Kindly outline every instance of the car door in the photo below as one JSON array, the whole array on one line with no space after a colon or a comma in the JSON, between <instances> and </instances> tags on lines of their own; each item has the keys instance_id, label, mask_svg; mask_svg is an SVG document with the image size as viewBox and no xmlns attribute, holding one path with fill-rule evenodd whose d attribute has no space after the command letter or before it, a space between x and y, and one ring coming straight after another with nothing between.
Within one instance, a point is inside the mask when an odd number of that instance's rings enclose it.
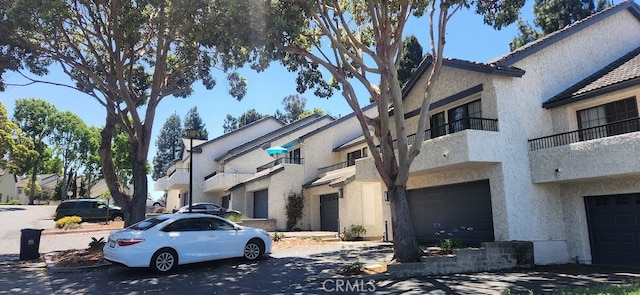
<instances>
[{"instance_id":1,"label":"car door","mask_svg":"<svg viewBox=\"0 0 640 295\"><path fill-rule=\"evenodd\" d=\"M242 241L239 231L235 229L234 225L222 219L211 217L213 218L207 218L209 223L211 224L213 238L210 246L210 250L217 259L219 259L242 256L244 245L247 241Z\"/></svg>"},{"instance_id":2,"label":"car door","mask_svg":"<svg viewBox=\"0 0 640 295\"><path fill-rule=\"evenodd\" d=\"M178 252L180 264L204 261L212 259L211 251L209 250L211 242L211 230L204 228L201 221L197 218L183 218L185 219L180 219L167 226L163 231L167 232L168 244Z\"/></svg>"}]
</instances>

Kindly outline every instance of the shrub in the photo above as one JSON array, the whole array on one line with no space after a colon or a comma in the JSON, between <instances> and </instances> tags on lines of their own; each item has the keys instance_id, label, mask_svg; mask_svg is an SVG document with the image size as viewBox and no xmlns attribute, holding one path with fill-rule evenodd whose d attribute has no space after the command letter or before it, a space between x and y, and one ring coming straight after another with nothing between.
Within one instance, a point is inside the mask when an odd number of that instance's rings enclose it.
<instances>
[{"instance_id":1,"label":"shrub","mask_svg":"<svg viewBox=\"0 0 640 295\"><path fill-rule=\"evenodd\" d=\"M444 254L452 254L453 249L459 249L463 247L463 244L459 241L455 239L445 239L438 244L439 248L443 251Z\"/></svg>"},{"instance_id":2,"label":"shrub","mask_svg":"<svg viewBox=\"0 0 640 295\"><path fill-rule=\"evenodd\" d=\"M243 222L242 221L244 217L241 214L233 213L228 215L227 214L226 219L227 219L232 222L237 223Z\"/></svg>"},{"instance_id":3,"label":"shrub","mask_svg":"<svg viewBox=\"0 0 640 295\"><path fill-rule=\"evenodd\" d=\"M296 225L303 215L304 199L302 195L294 193L290 193L287 199L286 209L287 221L287 230L289 231L293 230Z\"/></svg>"},{"instance_id":4,"label":"shrub","mask_svg":"<svg viewBox=\"0 0 640 295\"><path fill-rule=\"evenodd\" d=\"M283 240L285 238L286 238L285 234L278 232L274 232L274 234L272 236L272 240L276 242Z\"/></svg>"},{"instance_id":5,"label":"shrub","mask_svg":"<svg viewBox=\"0 0 640 295\"><path fill-rule=\"evenodd\" d=\"M82 218L78 216L67 216L62 218L55 222L55 226L56 228L65 229L74 229L80 227L80 223L82 222Z\"/></svg>"},{"instance_id":6,"label":"shrub","mask_svg":"<svg viewBox=\"0 0 640 295\"><path fill-rule=\"evenodd\" d=\"M358 238L362 235L366 234L367 231L365 227L361 225L351 225L351 228L350 228L352 235L353 235Z\"/></svg>"},{"instance_id":7,"label":"shrub","mask_svg":"<svg viewBox=\"0 0 640 295\"><path fill-rule=\"evenodd\" d=\"M104 239L104 237L99 238L101 239L96 239L95 237L91 237L92 241L89 244L89 250L95 251L98 250L102 249L105 246L106 242Z\"/></svg>"},{"instance_id":8,"label":"shrub","mask_svg":"<svg viewBox=\"0 0 640 295\"><path fill-rule=\"evenodd\" d=\"M348 276L353 275L357 275L361 273L361 270L364 265L362 262L353 262L348 264L343 267L339 268L336 272L341 275Z\"/></svg>"},{"instance_id":9,"label":"shrub","mask_svg":"<svg viewBox=\"0 0 640 295\"><path fill-rule=\"evenodd\" d=\"M353 236L351 232L352 231L347 230L347 229L345 226L343 232L339 234L340 239L344 241L349 241L353 240Z\"/></svg>"},{"instance_id":10,"label":"shrub","mask_svg":"<svg viewBox=\"0 0 640 295\"><path fill-rule=\"evenodd\" d=\"M22 205L22 202L21 201L16 199L11 199L13 200L9 200L8 204L11 205Z\"/></svg>"}]
</instances>

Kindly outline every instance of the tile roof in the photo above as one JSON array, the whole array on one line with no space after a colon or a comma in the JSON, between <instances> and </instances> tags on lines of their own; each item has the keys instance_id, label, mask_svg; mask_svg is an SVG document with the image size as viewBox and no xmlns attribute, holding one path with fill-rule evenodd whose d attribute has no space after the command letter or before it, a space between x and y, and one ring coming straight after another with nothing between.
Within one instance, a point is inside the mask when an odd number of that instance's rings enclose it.
<instances>
[{"instance_id":1,"label":"tile roof","mask_svg":"<svg viewBox=\"0 0 640 295\"><path fill-rule=\"evenodd\" d=\"M551 108L563 105L627 87L640 84L640 47L639 47L593 74L565 90L543 103L543 107L547 108Z\"/></svg>"}]
</instances>

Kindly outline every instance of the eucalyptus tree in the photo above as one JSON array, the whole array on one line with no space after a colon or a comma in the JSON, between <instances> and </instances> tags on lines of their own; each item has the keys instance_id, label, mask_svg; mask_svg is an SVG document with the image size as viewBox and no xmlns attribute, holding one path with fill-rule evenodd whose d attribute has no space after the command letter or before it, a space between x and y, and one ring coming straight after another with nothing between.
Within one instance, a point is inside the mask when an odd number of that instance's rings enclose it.
<instances>
[{"instance_id":1,"label":"eucalyptus tree","mask_svg":"<svg viewBox=\"0 0 640 295\"><path fill-rule=\"evenodd\" d=\"M316 95L328 95L332 90L339 89L358 119L378 172L386 188L390 203L392 221L394 254L400 263L419 260L420 252L410 217L406 189L410 166L420 151L428 119L427 113L442 66L442 59L447 33L447 25L456 12L470 8L484 16L484 22L497 29L516 20L524 0L506 1L432 1L356 0L352 1L332 0L272 1L270 7L269 34L277 49L283 53L281 59L288 68L302 73L297 79L299 91L314 86ZM431 65L424 75L427 81L423 89L423 98L416 130L408 130L403 114L407 112L404 105L401 86L397 72L401 58L402 40L407 21L412 15L420 21L430 37L430 54L426 60ZM368 117L363 113L354 87L356 83L364 87L377 106L378 117ZM416 134L415 144L410 145L407 138L409 132ZM325 80L319 68L326 70L330 77ZM391 116L390 109L398 115ZM393 149L397 140L397 149ZM370 125L374 132L369 132Z\"/></svg>"},{"instance_id":2,"label":"eucalyptus tree","mask_svg":"<svg viewBox=\"0 0 640 295\"><path fill-rule=\"evenodd\" d=\"M85 98L95 100L107 110L99 150L104 178L116 204L122 207L126 226L144 218L147 193L147 158L156 109L165 97L185 98L193 93L192 84L200 80L208 90L214 87L216 82L211 73L217 68L228 73L229 91L231 96L240 99L245 95L246 81L233 70L247 63L257 70L269 65L254 48L253 43L264 44L264 39L254 32L259 27L250 23L264 19L253 14L257 7L265 6L263 2L243 1L135 1L130 0L98 1L47 1L17 0L10 2L6 14L12 26L8 33L38 55L41 61L55 62L76 84L63 86L74 88L86 94ZM130 141L127 151L132 161L128 164L132 173L133 194L128 193L123 182L119 179L112 152L116 125L123 129ZM236 34L228 34L232 23ZM32 82L46 82L32 78Z\"/></svg>"},{"instance_id":3,"label":"eucalyptus tree","mask_svg":"<svg viewBox=\"0 0 640 295\"><path fill-rule=\"evenodd\" d=\"M31 186L29 197L29 204L33 204L36 180L39 173L45 172L51 172L55 169L52 165L56 166L51 160L52 153L46 142L46 138L52 134L54 125L53 121L59 112L52 104L40 99L29 98L27 99L16 99L13 118L26 137L28 137L33 143L35 153L33 153L26 163L30 174L30 182Z\"/></svg>"}]
</instances>

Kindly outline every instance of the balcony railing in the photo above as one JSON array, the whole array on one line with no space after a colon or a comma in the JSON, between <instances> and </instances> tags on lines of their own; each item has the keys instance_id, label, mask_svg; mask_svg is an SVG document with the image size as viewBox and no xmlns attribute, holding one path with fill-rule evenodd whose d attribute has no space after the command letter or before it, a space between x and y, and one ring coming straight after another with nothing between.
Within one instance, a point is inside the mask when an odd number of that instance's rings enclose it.
<instances>
[{"instance_id":1,"label":"balcony railing","mask_svg":"<svg viewBox=\"0 0 640 295\"><path fill-rule=\"evenodd\" d=\"M303 164L303 158L296 158L282 157L284 158L279 158L271 162L256 168L257 172L272 168L276 166L284 163L285 164Z\"/></svg>"},{"instance_id":2,"label":"balcony railing","mask_svg":"<svg viewBox=\"0 0 640 295\"><path fill-rule=\"evenodd\" d=\"M437 126L433 128L426 130L424 138L425 141L431 139L445 135L454 133L469 129L489 131L498 131L498 120L496 119L479 118L473 117L467 117ZM414 143L416 135L413 134L406 137L410 146ZM394 139L394 148L397 148L397 144Z\"/></svg>"},{"instance_id":3,"label":"balcony railing","mask_svg":"<svg viewBox=\"0 0 640 295\"><path fill-rule=\"evenodd\" d=\"M636 117L599 126L572 131L534 139L529 140L529 146L531 151L548 148L565 145L582 141L608 137L621 134L640 131L640 118Z\"/></svg>"},{"instance_id":4,"label":"balcony railing","mask_svg":"<svg viewBox=\"0 0 640 295\"><path fill-rule=\"evenodd\" d=\"M170 177L177 172L188 172L188 168L173 168L175 169L171 170L167 176L168 178Z\"/></svg>"}]
</instances>

